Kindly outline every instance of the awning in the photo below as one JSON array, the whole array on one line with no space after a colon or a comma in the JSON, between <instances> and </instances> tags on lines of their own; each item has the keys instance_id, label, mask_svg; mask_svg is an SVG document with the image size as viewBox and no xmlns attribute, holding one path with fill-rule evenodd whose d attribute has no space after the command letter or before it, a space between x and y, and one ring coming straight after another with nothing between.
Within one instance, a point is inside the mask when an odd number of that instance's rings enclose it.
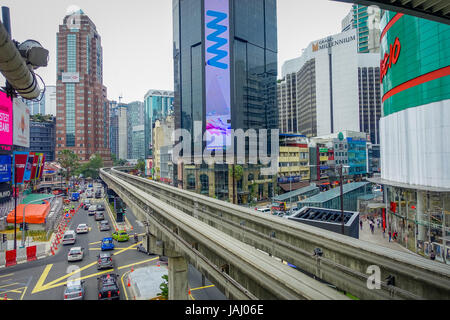
<instances>
[{"instance_id":1,"label":"awning","mask_svg":"<svg viewBox=\"0 0 450 320\"><path fill-rule=\"evenodd\" d=\"M28 204L30 205L21 204L17 205L16 214L16 223L23 223L23 211L25 206L25 222L32 224L44 224L46 218L50 211L50 203L47 201L45 201L45 204ZM14 209L7 215L7 223L14 223L15 210Z\"/></svg>"}]
</instances>

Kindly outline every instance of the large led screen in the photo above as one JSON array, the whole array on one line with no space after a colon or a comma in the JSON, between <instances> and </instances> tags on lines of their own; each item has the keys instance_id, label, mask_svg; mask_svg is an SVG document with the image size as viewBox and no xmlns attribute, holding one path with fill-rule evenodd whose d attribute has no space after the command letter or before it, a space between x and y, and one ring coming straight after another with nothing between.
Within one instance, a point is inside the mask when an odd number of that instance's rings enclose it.
<instances>
[{"instance_id":1,"label":"large led screen","mask_svg":"<svg viewBox=\"0 0 450 320\"><path fill-rule=\"evenodd\" d=\"M206 108L206 131L207 149L212 150L217 150L224 149L231 144L231 113L230 102L231 98L230 87L230 56L229 33L229 0L205 0L205 61L206 59L205 74Z\"/></svg>"},{"instance_id":2,"label":"large led screen","mask_svg":"<svg viewBox=\"0 0 450 320\"><path fill-rule=\"evenodd\" d=\"M13 136L12 115L12 100L7 97L6 93L0 91L0 145L12 146L13 140Z\"/></svg>"}]
</instances>

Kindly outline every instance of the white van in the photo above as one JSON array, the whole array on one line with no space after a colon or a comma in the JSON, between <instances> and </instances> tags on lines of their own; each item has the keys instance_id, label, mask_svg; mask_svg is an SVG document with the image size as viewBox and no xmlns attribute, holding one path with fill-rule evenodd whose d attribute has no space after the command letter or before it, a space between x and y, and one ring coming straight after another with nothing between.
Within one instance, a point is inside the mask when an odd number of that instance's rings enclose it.
<instances>
[{"instance_id":1,"label":"white van","mask_svg":"<svg viewBox=\"0 0 450 320\"><path fill-rule=\"evenodd\" d=\"M271 209L269 208L260 208L256 210L262 213L270 213L271 211Z\"/></svg>"},{"instance_id":2,"label":"white van","mask_svg":"<svg viewBox=\"0 0 450 320\"><path fill-rule=\"evenodd\" d=\"M76 240L76 235L75 231L71 230L69 230L65 232L63 237L62 242L63 245L70 244L75 244Z\"/></svg>"}]
</instances>

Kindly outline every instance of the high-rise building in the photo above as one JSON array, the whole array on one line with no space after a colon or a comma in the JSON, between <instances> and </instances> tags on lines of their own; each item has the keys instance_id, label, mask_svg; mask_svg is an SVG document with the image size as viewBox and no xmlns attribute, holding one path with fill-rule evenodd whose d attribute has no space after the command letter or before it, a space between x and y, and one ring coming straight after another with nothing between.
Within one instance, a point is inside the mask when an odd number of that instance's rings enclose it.
<instances>
[{"instance_id":1,"label":"high-rise building","mask_svg":"<svg viewBox=\"0 0 450 320\"><path fill-rule=\"evenodd\" d=\"M30 120L30 145L29 152L45 153L45 161L51 162L55 160L55 127L56 121L55 117L51 116L47 116L40 119L34 118L32 117Z\"/></svg>"},{"instance_id":2,"label":"high-rise building","mask_svg":"<svg viewBox=\"0 0 450 320\"><path fill-rule=\"evenodd\" d=\"M152 155L152 130L157 120L163 120L169 115L173 113L174 91L156 90L149 90L144 98L144 113L145 121L144 119L145 151L145 159Z\"/></svg>"},{"instance_id":3,"label":"high-rise building","mask_svg":"<svg viewBox=\"0 0 450 320\"><path fill-rule=\"evenodd\" d=\"M127 112L128 122L128 159L145 159L145 130L144 125L145 121L144 104L143 102L136 101L128 104Z\"/></svg>"},{"instance_id":4,"label":"high-rise building","mask_svg":"<svg viewBox=\"0 0 450 320\"><path fill-rule=\"evenodd\" d=\"M45 89L45 114L50 115L56 117L56 90L56 86L52 86L48 85Z\"/></svg>"},{"instance_id":5,"label":"high-rise building","mask_svg":"<svg viewBox=\"0 0 450 320\"><path fill-rule=\"evenodd\" d=\"M428 256L434 251L436 261L450 261L449 235L450 227L449 211L450 205L450 163L448 159L450 146L450 25L436 22L400 13L385 11L382 17L381 54L381 79L383 86L383 116L380 123L381 178L374 178L369 180L383 185L387 228L398 233L398 241L404 246L422 255Z\"/></svg>"},{"instance_id":6,"label":"high-rise building","mask_svg":"<svg viewBox=\"0 0 450 320\"><path fill-rule=\"evenodd\" d=\"M342 32L344 32L355 28L357 32L358 52L363 53L376 53L380 52L380 45L379 41L381 32L380 31L380 22L381 10L375 6L369 6L369 7L357 4L354 4L349 13L342 21Z\"/></svg>"},{"instance_id":7,"label":"high-rise building","mask_svg":"<svg viewBox=\"0 0 450 320\"><path fill-rule=\"evenodd\" d=\"M367 133L372 143L379 143L379 120L381 116L381 89L379 81L380 72L379 61L379 54L373 53L357 53L357 37L355 28L345 32L312 42L304 51L300 57L286 62L282 68L282 79L278 84L278 103L280 110L280 120L279 125L281 133L300 133L309 137L320 136L347 130Z\"/></svg>"},{"instance_id":8,"label":"high-rise building","mask_svg":"<svg viewBox=\"0 0 450 320\"><path fill-rule=\"evenodd\" d=\"M87 161L95 154L100 155L106 165L111 164L109 138L109 104L107 98L106 88L103 84L103 50L101 44L101 38L94 23L90 19L81 9L66 16L60 26L57 35L57 89L56 150L57 156L63 149L69 149L76 153L81 161Z\"/></svg>"},{"instance_id":9,"label":"high-rise building","mask_svg":"<svg viewBox=\"0 0 450 320\"><path fill-rule=\"evenodd\" d=\"M111 154L115 155L116 159L119 159L119 154L118 147L119 143L118 139L119 137L118 133L119 129L119 125L118 118L119 110L117 106L118 105L116 101L109 101L109 138Z\"/></svg>"},{"instance_id":10,"label":"high-rise building","mask_svg":"<svg viewBox=\"0 0 450 320\"><path fill-rule=\"evenodd\" d=\"M192 134L192 150L222 150L228 146L231 129L278 129L278 112L276 94L277 60L277 21L275 0L257 0L253 1L231 0L173 0L174 62L174 75L175 97L174 101L175 125L176 129L184 129ZM187 164L183 167L178 166L183 172L177 172L179 186L220 199L231 201L236 198L238 203L247 203L253 194L257 198L267 198L273 195L276 184L276 173L272 176L261 176L261 165L244 164L242 178L233 184L232 170L225 164L209 164L191 166ZM206 140L195 146L194 129L196 122L200 124L201 133L205 133Z\"/></svg>"},{"instance_id":11,"label":"high-rise building","mask_svg":"<svg viewBox=\"0 0 450 320\"><path fill-rule=\"evenodd\" d=\"M128 125L128 121L127 112L128 106L120 103L117 107L118 127L118 159L128 159L128 132L129 134Z\"/></svg>"}]
</instances>

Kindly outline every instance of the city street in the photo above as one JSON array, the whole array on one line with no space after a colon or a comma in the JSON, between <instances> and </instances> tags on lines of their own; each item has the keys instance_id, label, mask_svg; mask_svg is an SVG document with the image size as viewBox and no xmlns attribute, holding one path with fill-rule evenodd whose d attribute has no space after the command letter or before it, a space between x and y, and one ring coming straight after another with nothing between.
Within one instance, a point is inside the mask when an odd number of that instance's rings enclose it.
<instances>
[{"instance_id":1,"label":"city street","mask_svg":"<svg viewBox=\"0 0 450 320\"><path fill-rule=\"evenodd\" d=\"M133 239L133 230L130 234L130 241L119 243L115 241L115 249L111 252L113 257L114 269L102 270L97 270L97 255L101 252L100 247L102 239L111 235L114 230L104 231L99 231L99 222L95 221L94 216L89 216L86 210L80 209L71 221L68 230L75 230L78 224L86 223L90 229L87 234L78 234L75 245L60 246L55 256L6 268L0 269L0 298L5 300L5 293L8 300L63 300L65 285L68 280L80 279L85 280L85 300L97 300L98 296L97 285L97 277L104 274L115 273L119 275L120 283L119 283L121 299L134 299L129 293L124 293L127 288L126 276L133 269L145 266L156 265L159 260L159 256L147 255L136 250L136 245ZM201 275L191 266L189 266L189 283L191 290L190 299L226 299L208 280L202 285ZM83 260L78 262L67 262L67 254L72 246L81 246L85 251ZM142 240L143 229L137 222L132 212L128 208L126 216L134 231L140 235L138 240ZM112 225L111 217L105 212L105 218ZM99 199L92 200L100 203Z\"/></svg>"}]
</instances>

